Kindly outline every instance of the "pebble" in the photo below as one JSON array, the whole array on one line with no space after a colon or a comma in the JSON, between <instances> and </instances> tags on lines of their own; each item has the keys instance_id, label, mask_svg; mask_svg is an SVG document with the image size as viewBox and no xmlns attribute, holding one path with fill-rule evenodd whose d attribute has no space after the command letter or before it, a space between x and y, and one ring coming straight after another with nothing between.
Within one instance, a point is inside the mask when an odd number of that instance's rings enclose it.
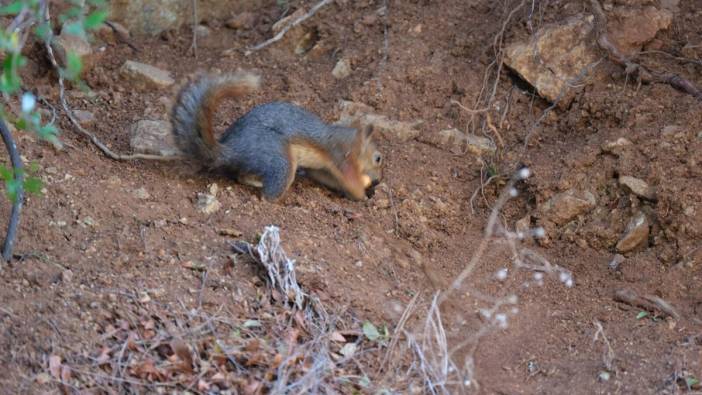
<instances>
[{"instance_id":1,"label":"pebble","mask_svg":"<svg viewBox=\"0 0 702 395\"><path fill-rule=\"evenodd\" d=\"M202 212L206 214L211 214L217 211L221 208L221 204L214 195L206 193L198 193L196 207Z\"/></svg>"},{"instance_id":2,"label":"pebble","mask_svg":"<svg viewBox=\"0 0 702 395\"><path fill-rule=\"evenodd\" d=\"M345 58L341 58L336 64L332 71L332 75L337 79L343 79L347 77L351 74L352 70L349 60Z\"/></svg>"},{"instance_id":3,"label":"pebble","mask_svg":"<svg viewBox=\"0 0 702 395\"><path fill-rule=\"evenodd\" d=\"M134 195L137 199L144 200L149 199L151 196L147 190L143 187L137 188L139 189L134 190Z\"/></svg>"},{"instance_id":4,"label":"pebble","mask_svg":"<svg viewBox=\"0 0 702 395\"><path fill-rule=\"evenodd\" d=\"M541 211L545 214L546 219L558 225L565 224L576 217L589 211L596 206L596 200L594 195L588 191L578 191L574 189L570 189L554 196L540 207Z\"/></svg>"},{"instance_id":5,"label":"pebble","mask_svg":"<svg viewBox=\"0 0 702 395\"><path fill-rule=\"evenodd\" d=\"M623 253L631 251L648 240L649 232L649 222L645 214L641 212L632 217L627 226L624 234L616 246L618 252Z\"/></svg>"},{"instance_id":6,"label":"pebble","mask_svg":"<svg viewBox=\"0 0 702 395\"><path fill-rule=\"evenodd\" d=\"M620 176L619 181L620 185L624 186L636 195L644 199L651 201L656 201L656 190L641 179L629 176Z\"/></svg>"},{"instance_id":7,"label":"pebble","mask_svg":"<svg viewBox=\"0 0 702 395\"><path fill-rule=\"evenodd\" d=\"M122 76L133 88L146 90L167 88L175 83L169 72L147 64L127 60L123 65L119 71Z\"/></svg>"}]
</instances>

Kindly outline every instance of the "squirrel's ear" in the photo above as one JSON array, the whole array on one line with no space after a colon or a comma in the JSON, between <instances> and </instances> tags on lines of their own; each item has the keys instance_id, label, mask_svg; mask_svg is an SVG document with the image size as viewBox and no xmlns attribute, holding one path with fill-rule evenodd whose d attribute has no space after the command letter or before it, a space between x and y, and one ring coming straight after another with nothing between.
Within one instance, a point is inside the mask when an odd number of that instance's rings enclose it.
<instances>
[{"instance_id":1,"label":"squirrel's ear","mask_svg":"<svg viewBox=\"0 0 702 395\"><path fill-rule=\"evenodd\" d=\"M362 132L365 139L370 139L373 135L375 130L373 126L373 124L369 123L362 128Z\"/></svg>"}]
</instances>

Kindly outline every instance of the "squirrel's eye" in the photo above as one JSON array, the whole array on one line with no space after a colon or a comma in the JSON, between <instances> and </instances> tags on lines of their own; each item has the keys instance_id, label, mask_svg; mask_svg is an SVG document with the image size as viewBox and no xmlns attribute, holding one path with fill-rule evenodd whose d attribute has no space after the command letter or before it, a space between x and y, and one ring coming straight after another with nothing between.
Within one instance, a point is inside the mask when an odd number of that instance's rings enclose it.
<instances>
[{"instance_id":1,"label":"squirrel's eye","mask_svg":"<svg viewBox=\"0 0 702 395\"><path fill-rule=\"evenodd\" d=\"M377 165L381 164L382 160L382 157L380 153L379 152L375 152L373 156L373 162Z\"/></svg>"}]
</instances>

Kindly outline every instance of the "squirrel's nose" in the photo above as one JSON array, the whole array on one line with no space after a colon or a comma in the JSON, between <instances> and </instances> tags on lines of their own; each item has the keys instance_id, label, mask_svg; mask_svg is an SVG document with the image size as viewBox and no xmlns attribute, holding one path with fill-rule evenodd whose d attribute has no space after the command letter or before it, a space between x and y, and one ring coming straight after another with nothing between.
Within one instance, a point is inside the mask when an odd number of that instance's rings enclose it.
<instances>
[{"instance_id":1,"label":"squirrel's nose","mask_svg":"<svg viewBox=\"0 0 702 395\"><path fill-rule=\"evenodd\" d=\"M372 198L374 195L376 186L379 185L380 181L378 180L373 180L370 185L366 190L366 197L368 198Z\"/></svg>"}]
</instances>

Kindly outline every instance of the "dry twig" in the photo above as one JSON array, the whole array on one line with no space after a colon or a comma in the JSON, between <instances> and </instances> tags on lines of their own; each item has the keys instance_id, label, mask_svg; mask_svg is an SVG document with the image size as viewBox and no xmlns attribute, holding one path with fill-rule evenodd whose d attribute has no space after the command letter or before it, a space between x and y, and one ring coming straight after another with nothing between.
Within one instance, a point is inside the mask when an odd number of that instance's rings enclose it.
<instances>
[{"instance_id":1,"label":"dry twig","mask_svg":"<svg viewBox=\"0 0 702 395\"><path fill-rule=\"evenodd\" d=\"M296 19L282 29L273 37L259 44L252 47L245 52L245 56L248 56L254 52L266 47L282 39L285 34L292 28L298 25L311 17L320 9L333 1L334 0L322 0L310 9L310 11Z\"/></svg>"}]
</instances>

